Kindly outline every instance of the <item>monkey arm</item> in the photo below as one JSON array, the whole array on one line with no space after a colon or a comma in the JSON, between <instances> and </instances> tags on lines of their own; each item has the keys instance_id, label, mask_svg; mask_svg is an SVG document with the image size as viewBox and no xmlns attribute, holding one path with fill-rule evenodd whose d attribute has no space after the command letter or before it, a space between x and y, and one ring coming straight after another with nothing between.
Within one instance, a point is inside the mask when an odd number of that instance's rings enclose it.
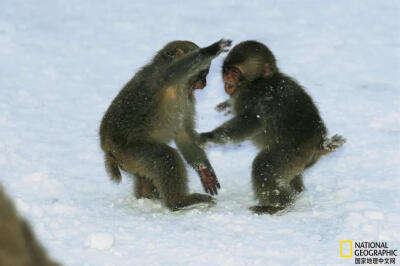
<instances>
[{"instance_id":1,"label":"monkey arm","mask_svg":"<svg viewBox=\"0 0 400 266\"><path fill-rule=\"evenodd\" d=\"M199 175L201 179L202 184L206 192L212 195L217 194L217 188L220 188L220 185L213 169L208 159L204 150L197 145L194 140L196 132L182 129L175 138L175 142L178 148L189 165L190 165L194 168Z\"/></svg>"},{"instance_id":2,"label":"monkey arm","mask_svg":"<svg viewBox=\"0 0 400 266\"><path fill-rule=\"evenodd\" d=\"M261 120L257 115L243 113L245 114L240 114L229 120L223 124L219 127L209 132L201 133L199 139L199 144L202 145L208 142L211 142L219 144L224 144L228 142L241 142L253 136L262 130L262 126L263 124Z\"/></svg>"},{"instance_id":3,"label":"monkey arm","mask_svg":"<svg viewBox=\"0 0 400 266\"><path fill-rule=\"evenodd\" d=\"M162 78L168 83L185 83L189 81L193 76L198 75L199 71L206 69L214 58L218 56L221 52L225 52L231 44L230 40L221 39L221 40L207 47L196 50L187 54L186 54L166 68Z\"/></svg>"}]
</instances>

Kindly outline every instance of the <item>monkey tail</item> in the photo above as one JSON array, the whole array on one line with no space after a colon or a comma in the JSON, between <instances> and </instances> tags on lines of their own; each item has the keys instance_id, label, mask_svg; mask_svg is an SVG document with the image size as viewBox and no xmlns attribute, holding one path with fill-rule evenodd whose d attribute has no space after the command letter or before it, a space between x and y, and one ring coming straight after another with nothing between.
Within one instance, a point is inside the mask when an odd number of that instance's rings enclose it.
<instances>
[{"instance_id":1,"label":"monkey tail","mask_svg":"<svg viewBox=\"0 0 400 266\"><path fill-rule=\"evenodd\" d=\"M120 183L122 179L121 172L120 172L118 163L115 157L110 153L106 153L105 156L105 164L106 170L110 176L110 177L113 182Z\"/></svg>"},{"instance_id":2,"label":"monkey tail","mask_svg":"<svg viewBox=\"0 0 400 266\"><path fill-rule=\"evenodd\" d=\"M330 138L325 138L321 144L320 147L323 156L324 155L335 151L342 146L343 146L346 141L346 139L340 135L336 134Z\"/></svg>"}]
</instances>

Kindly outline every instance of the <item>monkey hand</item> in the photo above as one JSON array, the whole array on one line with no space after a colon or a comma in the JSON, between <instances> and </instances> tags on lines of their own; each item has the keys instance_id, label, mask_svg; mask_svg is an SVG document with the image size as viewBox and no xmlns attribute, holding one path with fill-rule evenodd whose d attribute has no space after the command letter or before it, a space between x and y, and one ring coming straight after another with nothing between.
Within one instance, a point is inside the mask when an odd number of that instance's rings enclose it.
<instances>
[{"instance_id":1,"label":"monkey hand","mask_svg":"<svg viewBox=\"0 0 400 266\"><path fill-rule=\"evenodd\" d=\"M232 114L231 105L229 101L224 101L226 102L223 102L217 105L215 108L216 111L221 112L225 111L224 116L227 116Z\"/></svg>"},{"instance_id":2,"label":"monkey hand","mask_svg":"<svg viewBox=\"0 0 400 266\"><path fill-rule=\"evenodd\" d=\"M221 39L221 40L207 47L201 49L201 53L205 54L214 55L218 55L223 52L226 52L230 49L227 49L231 46L232 42L231 40L223 39Z\"/></svg>"},{"instance_id":3,"label":"monkey hand","mask_svg":"<svg viewBox=\"0 0 400 266\"><path fill-rule=\"evenodd\" d=\"M226 102L223 102L217 105L215 108L216 111L221 112L226 110L230 108L230 105L228 101L224 101Z\"/></svg>"},{"instance_id":4,"label":"monkey hand","mask_svg":"<svg viewBox=\"0 0 400 266\"><path fill-rule=\"evenodd\" d=\"M212 169L210 169L202 165L198 165L198 172L200 176L201 180L201 182L206 193L208 193L212 195L218 195L217 191L220 187L220 185L217 178Z\"/></svg>"},{"instance_id":5,"label":"monkey hand","mask_svg":"<svg viewBox=\"0 0 400 266\"><path fill-rule=\"evenodd\" d=\"M230 45L231 47L232 41L233 40L226 39L222 39L219 41L220 51L219 53L224 52L230 51L229 50Z\"/></svg>"}]
</instances>

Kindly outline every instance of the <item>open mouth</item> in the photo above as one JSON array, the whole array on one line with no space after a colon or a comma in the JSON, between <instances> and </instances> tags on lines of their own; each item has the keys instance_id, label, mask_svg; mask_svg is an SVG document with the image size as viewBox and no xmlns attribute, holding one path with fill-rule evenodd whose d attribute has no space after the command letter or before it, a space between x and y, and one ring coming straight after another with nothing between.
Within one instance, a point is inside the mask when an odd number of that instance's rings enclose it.
<instances>
[{"instance_id":1,"label":"open mouth","mask_svg":"<svg viewBox=\"0 0 400 266\"><path fill-rule=\"evenodd\" d=\"M234 83L226 82L225 82L224 86L226 93L231 94L233 94L234 93L236 88Z\"/></svg>"}]
</instances>

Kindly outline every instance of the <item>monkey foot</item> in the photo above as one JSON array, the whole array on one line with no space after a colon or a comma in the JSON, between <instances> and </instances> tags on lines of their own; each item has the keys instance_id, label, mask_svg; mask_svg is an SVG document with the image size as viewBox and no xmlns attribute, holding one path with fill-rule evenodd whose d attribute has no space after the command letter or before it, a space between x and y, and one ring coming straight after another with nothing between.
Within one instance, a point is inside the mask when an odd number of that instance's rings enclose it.
<instances>
[{"instance_id":1,"label":"monkey foot","mask_svg":"<svg viewBox=\"0 0 400 266\"><path fill-rule=\"evenodd\" d=\"M193 210L193 209L202 210L206 210L216 205L216 201L213 199L209 202L201 202L193 204L188 206L182 207L174 207L172 210L173 212L178 213L182 211Z\"/></svg>"},{"instance_id":2,"label":"monkey foot","mask_svg":"<svg viewBox=\"0 0 400 266\"><path fill-rule=\"evenodd\" d=\"M253 206L249 208L249 210L256 214L267 214L265 213L271 214L271 215L276 213L285 209L285 207L281 207L265 206L257 205L259 206Z\"/></svg>"}]
</instances>

